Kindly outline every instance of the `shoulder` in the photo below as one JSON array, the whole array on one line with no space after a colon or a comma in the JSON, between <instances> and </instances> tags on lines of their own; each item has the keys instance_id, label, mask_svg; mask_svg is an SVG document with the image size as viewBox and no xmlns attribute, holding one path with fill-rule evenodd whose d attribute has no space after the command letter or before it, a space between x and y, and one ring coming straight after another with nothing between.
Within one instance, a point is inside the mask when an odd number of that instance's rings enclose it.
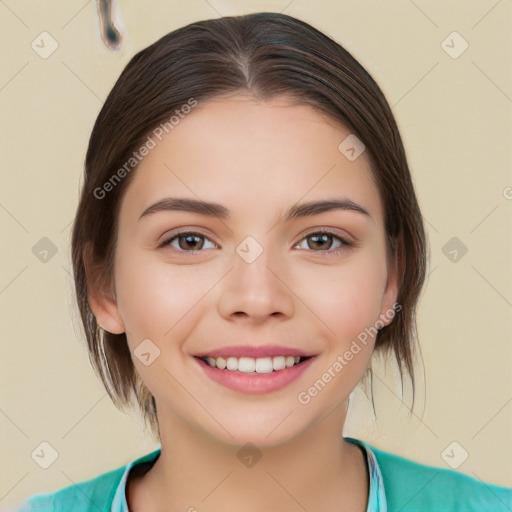
<instances>
[{"instance_id":1,"label":"shoulder","mask_svg":"<svg viewBox=\"0 0 512 512\"><path fill-rule=\"evenodd\" d=\"M161 446L155 450L127 464L88 480L68 486L52 493L42 493L34 495L9 512L87 512L110 511L117 490L124 491L120 488L123 478L127 475L131 468L139 464L155 461L159 457Z\"/></svg>"},{"instance_id":2,"label":"shoulder","mask_svg":"<svg viewBox=\"0 0 512 512\"><path fill-rule=\"evenodd\" d=\"M94 512L111 510L112 503L117 492L124 494L124 480L131 468L137 465L154 462L159 457L161 447L127 464L88 480L68 486L52 493L41 493L34 495L9 512Z\"/></svg>"},{"instance_id":3,"label":"shoulder","mask_svg":"<svg viewBox=\"0 0 512 512\"><path fill-rule=\"evenodd\" d=\"M71 510L74 512L104 511L109 509L109 505L112 500L121 479L127 466L124 466L100 475L92 479L68 486L52 493L42 493L34 495L19 505L11 512L67 512Z\"/></svg>"},{"instance_id":4,"label":"shoulder","mask_svg":"<svg viewBox=\"0 0 512 512\"><path fill-rule=\"evenodd\" d=\"M369 448L373 451L382 475L388 506L388 511L415 512L508 512L512 510L512 489L484 482L478 479L451 469L425 465L379 449L366 443Z\"/></svg>"},{"instance_id":5,"label":"shoulder","mask_svg":"<svg viewBox=\"0 0 512 512\"><path fill-rule=\"evenodd\" d=\"M121 467L98 476L92 479L68 486L52 493L41 493L34 495L19 505L11 512L30 512L34 511L47 512L63 512L72 508L73 512L79 512L93 510L106 510L105 505L111 500L125 470L125 467Z\"/></svg>"}]
</instances>

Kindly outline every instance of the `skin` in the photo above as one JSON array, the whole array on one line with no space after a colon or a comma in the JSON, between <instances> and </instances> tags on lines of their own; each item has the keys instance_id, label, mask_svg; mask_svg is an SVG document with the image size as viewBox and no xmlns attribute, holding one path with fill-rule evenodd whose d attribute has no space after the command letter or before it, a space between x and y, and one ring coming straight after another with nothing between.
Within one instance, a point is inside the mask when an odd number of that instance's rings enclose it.
<instances>
[{"instance_id":1,"label":"skin","mask_svg":"<svg viewBox=\"0 0 512 512\"><path fill-rule=\"evenodd\" d=\"M387 261L383 207L365 153L351 163L337 147L352 132L309 107L294 105L283 97L262 103L241 94L197 105L142 161L121 202L115 266L115 295L92 290L89 301L100 326L113 333L126 332L131 353L148 337L160 350L160 355L149 367L132 357L137 370L156 400L161 435L162 455L144 477L130 480L127 495L131 510L148 512L193 510L204 511L366 511L368 491L367 471L361 450L342 438L349 396L363 376L374 347L374 338L305 406L296 397L312 385L343 354L362 331L381 319L384 326L392 320L386 317L396 301L398 287L396 261ZM318 354L309 369L289 385L271 393L250 395L234 391L210 380L192 355L226 345L259 345L278 344ZM169 211L139 217L146 208L164 197L183 197L218 202L232 211L230 219L219 220L196 213ZM370 216L347 210L336 210L283 223L284 214L293 204L343 196L364 207ZM235 250L248 235L256 239L264 251L253 263L246 263ZM238 460L237 451L248 442L257 446L263 457L249 469ZM158 248L159 243L174 236L178 227L182 233L198 232L206 238L192 239L193 253L184 237L174 239L171 245ZM335 237L322 241L311 237L324 228L333 229ZM356 244L344 247L336 236Z\"/></svg>"}]
</instances>

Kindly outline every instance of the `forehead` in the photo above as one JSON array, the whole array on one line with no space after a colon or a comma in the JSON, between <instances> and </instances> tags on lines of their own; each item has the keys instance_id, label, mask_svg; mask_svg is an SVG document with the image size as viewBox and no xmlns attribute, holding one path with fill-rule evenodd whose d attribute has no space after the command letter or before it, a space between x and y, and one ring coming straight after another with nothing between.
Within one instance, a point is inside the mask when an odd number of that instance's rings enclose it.
<instances>
[{"instance_id":1,"label":"forehead","mask_svg":"<svg viewBox=\"0 0 512 512\"><path fill-rule=\"evenodd\" d=\"M272 211L286 208L301 200L325 199L335 196L343 196L363 204L374 218L382 218L382 208L378 191L373 180L368 158L364 152L355 160L350 161L338 147L351 135L350 130L309 106L295 104L283 97L267 101L258 101L243 94L200 103L186 115L160 140L153 137L156 145L140 163L122 201L130 205L129 214L140 214L148 204L166 196L193 197L225 204L232 211L246 212L257 205L265 205Z\"/></svg>"}]
</instances>

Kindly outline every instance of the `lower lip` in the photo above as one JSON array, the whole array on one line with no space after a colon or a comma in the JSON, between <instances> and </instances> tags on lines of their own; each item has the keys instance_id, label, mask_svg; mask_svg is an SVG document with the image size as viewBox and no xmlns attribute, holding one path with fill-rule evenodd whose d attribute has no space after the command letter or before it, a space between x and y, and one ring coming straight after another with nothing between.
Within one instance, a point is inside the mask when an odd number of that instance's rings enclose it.
<instances>
[{"instance_id":1,"label":"lower lip","mask_svg":"<svg viewBox=\"0 0 512 512\"><path fill-rule=\"evenodd\" d=\"M301 363L292 367L266 374L252 373L249 374L236 371L222 370L211 366L199 358L195 358L207 376L214 381L226 387L239 392L250 394L261 394L276 391L286 386L298 378L312 363L315 357L311 357Z\"/></svg>"}]
</instances>

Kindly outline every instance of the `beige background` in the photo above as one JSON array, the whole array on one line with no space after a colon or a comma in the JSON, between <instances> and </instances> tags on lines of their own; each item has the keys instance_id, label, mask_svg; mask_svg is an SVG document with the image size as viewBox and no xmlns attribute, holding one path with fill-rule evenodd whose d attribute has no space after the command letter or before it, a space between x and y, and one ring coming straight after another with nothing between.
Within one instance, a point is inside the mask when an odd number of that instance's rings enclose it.
<instances>
[{"instance_id":1,"label":"beige background","mask_svg":"<svg viewBox=\"0 0 512 512\"><path fill-rule=\"evenodd\" d=\"M425 383L418 388L418 406L411 416L399 398L399 385L383 367L376 367L375 391L378 422L372 420L370 404L361 391L355 393L345 434L364 439L376 446L426 464L449 467L441 455L450 442L457 441L451 460L460 459L463 448L470 455L457 470L489 482L512 486L511 285L512 184L510 150L512 98L511 3L507 1L437 2L427 1L371 2L285 0L281 1L242 1L210 0L147 2L120 0L116 5L116 22L125 37L121 51L112 52L101 43L95 1L44 2L0 1L0 38L3 51L0 73L1 149L0 223L3 237L0 280L1 344L0 461L0 506L1 510L36 492L52 491L117 467L157 447L144 436L139 419L116 410L91 370L80 334L70 278L69 229L75 210L88 136L104 99L131 56L169 31L199 19L261 11L283 12L307 21L337 39L371 72L387 96L403 134L431 244L431 265L419 312L419 333L425 368ZM43 440L55 448L59 458L47 469L40 468L30 456ZM45 30L59 43L56 52L43 60L30 45ZM441 44L455 30L470 46L459 58L451 58ZM58 250L45 264L31 250L42 237L47 236ZM453 236L467 247L467 253L454 263L442 251ZM463 40L451 37L447 41L452 53L462 48Z\"/></svg>"}]
</instances>

